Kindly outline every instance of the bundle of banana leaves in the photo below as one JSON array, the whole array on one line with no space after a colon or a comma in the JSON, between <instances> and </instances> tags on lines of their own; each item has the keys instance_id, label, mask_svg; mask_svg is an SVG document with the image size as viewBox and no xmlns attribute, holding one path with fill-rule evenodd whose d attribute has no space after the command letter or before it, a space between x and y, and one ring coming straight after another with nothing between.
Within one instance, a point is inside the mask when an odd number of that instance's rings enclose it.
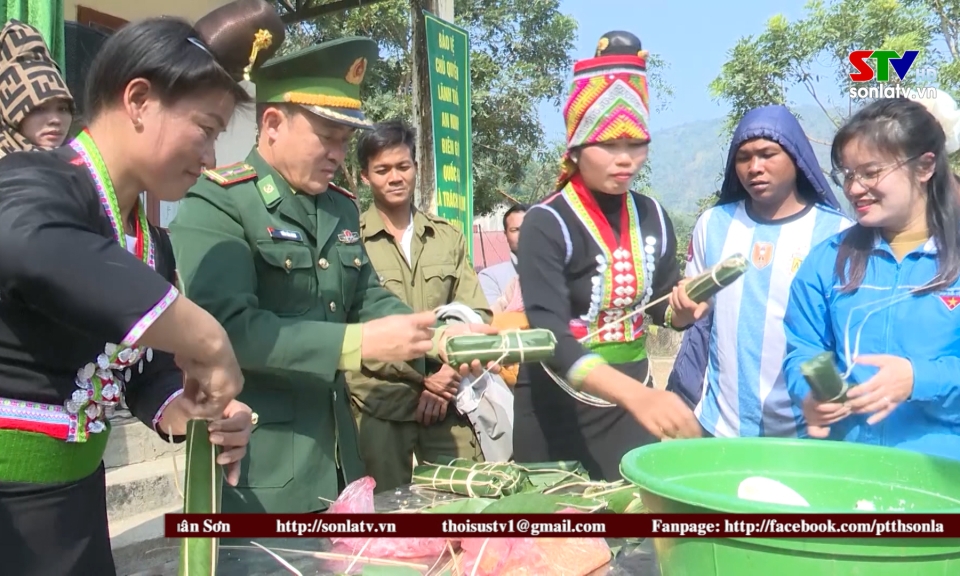
<instances>
[{"instance_id":1,"label":"bundle of banana leaves","mask_svg":"<svg viewBox=\"0 0 960 576\"><path fill-rule=\"evenodd\" d=\"M569 508L590 512L641 513L643 508L638 489L625 481L611 482L593 482L579 462L555 462L532 464L504 463L477 463L464 459L443 459L437 463L421 464L414 470L413 485L468 497L428 508L422 511L436 513L550 513Z\"/></svg>"},{"instance_id":2,"label":"bundle of banana leaves","mask_svg":"<svg viewBox=\"0 0 960 576\"><path fill-rule=\"evenodd\" d=\"M727 286L731 284L744 274L748 266L747 260L743 255L738 253L725 259L716 265L690 280L686 286L687 296L693 301L697 303L705 302Z\"/></svg>"},{"instance_id":3,"label":"bundle of banana leaves","mask_svg":"<svg viewBox=\"0 0 960 576\"><path fill-rule=\"evenodd\" d=\"M448 363L454 367L477 360L484 364L491 362L498 362L506 365L527 362L539 362L552 358L557 340L551 330L543 329L509 330L496 335L467 334L449 337L445 342L445 351Z\"/></svg>"},{"instance_id":4,"label":"bundle of banana leaves","mask_svg":"<svg viewBox=\"0 0 960 576\"><path fill-rule=\"evenodd\" d=\"M828 350L801 364L800 369L802 374L809 385L816 399L822 402L843 401L849 386L837 369L834 354Z\"/></svg>"}]
</instances>

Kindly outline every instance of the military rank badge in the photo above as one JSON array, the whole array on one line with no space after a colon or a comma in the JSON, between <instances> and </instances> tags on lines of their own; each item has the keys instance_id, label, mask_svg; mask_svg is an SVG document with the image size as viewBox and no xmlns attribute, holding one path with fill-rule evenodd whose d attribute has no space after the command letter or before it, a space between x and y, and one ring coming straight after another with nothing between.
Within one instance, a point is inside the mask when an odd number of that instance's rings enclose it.
<instances>
[{"instance_id":1,"label":"military rank badge","mask_svg":"<svg viewBox=\"0 0 960 576\"><path fill-rule=\"evenodd\" d=\"M255 178L257 174L253 167L243 162L240 162L212 169L204 170L203 175L221 186L226 186Z\"/></svg>"},{"instance_id":2,"label":"military rank badge","mask_svg":"<svg viewBox=\"0 0 960 576\"><path fill-rule=\"evenodd\" d=\"M360 239L359 235L349 230L344 230L338 235L338 239L341 243L348 244L352 244L357 243Z\"/></svg>"}]
</instances>

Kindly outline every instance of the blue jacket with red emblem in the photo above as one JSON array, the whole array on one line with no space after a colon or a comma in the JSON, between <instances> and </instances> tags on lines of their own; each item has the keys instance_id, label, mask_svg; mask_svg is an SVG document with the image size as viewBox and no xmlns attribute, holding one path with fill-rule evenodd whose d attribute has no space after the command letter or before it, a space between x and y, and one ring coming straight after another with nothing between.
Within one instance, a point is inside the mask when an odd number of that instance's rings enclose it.
<instances>
[{"instance_id":1,"label":"blue jacket with red emblem","mask_svg":"<svg viewBox=\"0 0 960 576\"><path fill-rule=\"evenodd\" d=\"M928 285L938 272L936 244L932 239L898 262L886 242L877 236L876 249L870 259L861 288L851 293L843 293L834 270L838 248L845 231L814 248L801 266L793 282L785 317L787 352L783 367L787 387L792 399L799 405L811 390L800 371L801 364L824 351L834 351L840 373L845 374L853 357L860 355L892 355L910 360L913 372L912 394L879 423L870 426L866 422L870 415L852 415L831 427L830 439L900 448L960 460L960 281L930 294L910 294L920 287ZM855 363L846 381L852 386L866 383L880 368Z\"/></svg>"}]
</instances>

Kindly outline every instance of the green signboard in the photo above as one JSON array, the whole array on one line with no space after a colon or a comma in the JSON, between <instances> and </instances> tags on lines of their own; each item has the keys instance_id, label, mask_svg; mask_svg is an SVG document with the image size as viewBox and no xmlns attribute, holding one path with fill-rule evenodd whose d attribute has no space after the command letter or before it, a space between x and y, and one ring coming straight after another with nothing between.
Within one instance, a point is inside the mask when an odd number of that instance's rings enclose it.
<instances>
[{"instance_id":1,"label":"green signboard","mask_svg":"<svg viewBox=\"0 0 960 576\"><path fill-rule=\"evenodd\" d=\"M446 219L463 231L469 254L472 259L473 237L473 212L471 112L469 59L470 55L469 38L466 31L425 12L425 23L433 124L434 156L436 176L436 201L438 215Z\"/></svg>"}]
</instances>

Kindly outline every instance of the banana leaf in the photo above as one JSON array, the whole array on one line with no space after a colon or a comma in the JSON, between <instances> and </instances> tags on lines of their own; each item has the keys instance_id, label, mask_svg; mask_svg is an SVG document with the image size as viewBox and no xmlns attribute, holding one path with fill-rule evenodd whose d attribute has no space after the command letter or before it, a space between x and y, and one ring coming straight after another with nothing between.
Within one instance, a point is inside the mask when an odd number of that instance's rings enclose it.
<instances>
[{"instance_id":1,"label":"banana leaf","mask_svg":"<svg viewBox=\"0 0 960 576\"><path fill-rule=\"evenodd\" d=\"M814 396L821 402L844 401L849 386L843 379L836 367L834 353L827 351L801 364L800 369L802 374L809 385Z\"/></svg>"},{"instance_id":2,"label":"banana leaf","mask_svg":"<svg viewBox=\"0 0 960 576\"><path fill-rule=\"evenodd\" d=\"M497 500L482 498L466 498L450 502L444 503L420 510L423 512L428 513L451 514L473 514L483 512L486 507Z\"/></svg>"},{"instance_id":3,"label":"banana leaf","mask_svg":"<svg viewBox=\"0 0 960 576\"><path fill-rule=\"evenodd\" d=\"M399 566L383 566L367 564L362 568L361 576L423 576L420 571L411 567ZM440 574L440 576L449 575L449 571Z\"/></svg>"},{"instance_id":4,"label":"banana leaf","mask_svg":"<svg viewBox=\"0 0 960 576\"><path fill-rule=\"evenodd\" d=\"M592 512L605 509L606 504L599 500L571 494L547 494L533 493L531 494L520 494L503 497L484 508L483 513L496 514L526 514L555 513L567 508L574 508L586 512Z\"/></svg>"},{"instance_id":5,"label":"banana leaf","mask_svg":"<svg viewBox=\"0 0 960 576\"><path fill-rule=\"evenodd\" d=\"M529 473L545 472L564 471L573 473L580 476L587 477L586 470L579 461L556 461L554 462L524 463L515 463L515 465L525 470Z\"/></svg>"},{"instance_id":6,"label":"banana leaf","mask_svg":"<svg viewBox=\"0 0 960 576\"><path fill-rule=\"evenodd\" d=\"M709 299L721 290L735 281L744 274L748 266L746 258L741 254L735 254L719 263L690 280L686 286L686 291L689 298L695 302L700 303Z\"/></svg>"},{"instance_id":7,"label":"banana leaf","mask_svg":"<svg viewBox=\"0 0 960 576\"><path fill-rule=\"evenodd\" d=\"M597 488L585 490L583 496L604 502L607 505L605 511L616 513L642 513L644 510L638 487L630 484L618 486L621 483L615 483L611 486L601 486Z\"/></svg>"},{"instance_id":8,"label":"banana leaf","mask_svg":"<svg viewBox=\"0 0 960 576\"><path fill-rule=\"evenodd\" d=\"M184 493L184 513L194 513L211 514L220 512L223 475L221 468L216 462L218 449L209 442L208 421L195 419L188 422L186 438L186 463ZM216 574L218 556L219 538L183 538L181 542L178 576L212 576Z\"/></svg>"},{"instance_id":9,"label":"banana leaf","mask_svg":"<svg viewBox=\"0 0 960 576\"><path fill-rule=\"evenodd\" d=\"M418 465L414 470L412 479L414 484L441 491L472 497L495 498L524 491L530 482L525 473L518 469L500 470L498 465L469 462L470 466L430 464Z\"/></svg>"},{"instance_id":10,"label":"banana leaf","mask_svg":"<svg viewBox=\"0 0 960 576\"><path fill-rule=\"evenodd\" d=\"M503 332L497 335L464 334L447 338L445 342L445 351L448 364L455 367L478 360L483 364L496 361L503 365L507 365L528 362L541 362L553 357L556 341L552 331L544 329L529 329Z\"/></svg>"},{"instance_id":11,"label":"banana leaf","mask_svg":"<svg viewBox=\"0 0 960 576\"><path fill-rule=\"evenodd\" d=\"M552 489L557 489L566 484L582 484L589 481L589 475L580 463L575 461L564 461L527 464L496 462L498 463L477 463L468 459L441 456L437 458L437 462L423 465L419 481L415 474L414 483L434 489L469 496L471 487L475 496L480 496L476 487L434 481L434 473L438 479L448 480L451 472L447 470L440 472L430 466L443 466L465 470L467 475L473 474L474 483L481 479L476 473L492 474L507 478L520 478L516 484L505 480L509 484L504 492L488 492L485 496L492 497L520 493L537 493ZM483 480L491 480L488 476Z\"/></svg>"},{"instance_id":12,"label":"banana leaf","mask_svg":"<svg viewBox=\"0 0 960 576\"><path fill-rule=\"evenodd\" d=\"M589 474L578 461L558 461L552 462L529 464L516 464L527 473L531 486L531 491L538 492L557 488L566 484L578 484L589 481Z\"/></svg>"}]
</instances>

